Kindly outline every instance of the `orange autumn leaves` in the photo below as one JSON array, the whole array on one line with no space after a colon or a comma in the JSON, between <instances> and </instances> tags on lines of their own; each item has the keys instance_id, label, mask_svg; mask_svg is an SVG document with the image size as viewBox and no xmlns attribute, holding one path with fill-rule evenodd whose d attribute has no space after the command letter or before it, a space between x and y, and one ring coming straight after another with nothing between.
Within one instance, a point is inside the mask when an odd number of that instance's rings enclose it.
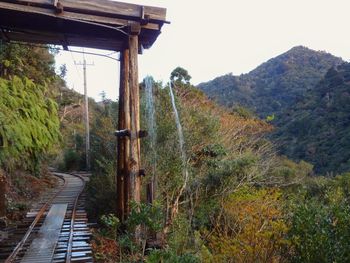
<instances>
[{"instance_id":1,"label":"orange autumn leaves","mask_svg":"<svg viewBox=\"0 0 350 263\"><path fill-rule=\"evenodd\" d=\"M281 195L280 190L274 189L257 189L246 187L233 194L224 202L222 214L216 219L218 220L213 234L208 237L208 245L213 254L213 258L215 262L281 262L281 258L283 250L287 242L284 238L288 230L288 228L283 218L280 199Z\"/></svg>"}]
</instances>

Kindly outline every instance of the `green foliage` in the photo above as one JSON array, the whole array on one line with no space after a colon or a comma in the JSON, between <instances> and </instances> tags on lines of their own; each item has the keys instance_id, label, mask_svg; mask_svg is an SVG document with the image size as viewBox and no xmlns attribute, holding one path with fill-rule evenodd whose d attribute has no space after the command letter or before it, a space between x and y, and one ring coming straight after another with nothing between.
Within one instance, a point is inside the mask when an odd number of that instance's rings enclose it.
<instances>
[{"instance_id":1,"label":"green foliage","mask_svg":"<svg viewBox=\"0 0 350 263\"><path fill-rule=\"evenodd\" d=\"M293 198L289 196L290 204L289 212L292 212L291 221L291 227L289 235L292 246L290 257L292 262L348 262L350 258L349 248L350 244L350 203L348 198L350 177L348 173L333 179L326 179L319 182L319 178L311 185L307 184L303 191L296 194Z\"/></svg>"},{"instance_id":2,"label":"green foliage","mask_svg":"<svg viewBox=\"0 0 350 263\"><path fill-rule=\"evenodd\" d=\"M178 67L172 71L171 74L170 79L178 83L185 83L189 84L191 77L188 73L189 72L185 69L181 67Z\"/></svg>"},{"instance_id":3,"label":"green foliage","mask_svg":"<svg viewBox=\"0 0 350 263\"><path fill-rule=\"evenodd\" d=\"M97 219L104 215L112 213L116 210L116 203L115 199L117 195L116 196L115 179L115 165L113 161L105 160L97 162L98 166L89 181L87 188L87 192L88 196L87 201L87 210L89 214L89 218Z\"/></svg>"},{"instance_id":4,"label":"green foliage","mask_svg":"<svg viewBox=\"0 0 350 263\"><path fill-rule=\"evenodd\" d=\"M18 76L22 78L25 77L31 80L37 84L43 85L52 83L58 79L55 73L54 55L50 53L50 51L48 48L33 47L29 45L25 45L9 43L1 43L0 56L0 76L8 79L13 77Z\"/></svg>"},{"instance_id":5,"label":"green foliage","mask_svg":"<svg viewBox=\"0 0 350 263\"><path fill-rule=\"evenodd\" d=\"M106 229L108 231L104 234L115 240L117 237L117 233L119 225L120 227L120 222L118 218L113 214L109 214L107 215L102 215L100 219L100 220Z\"/></svg>"},{"instance_id":6,"label":"green foliage","mask_svg":"<svg viewBox=\"0 0 350 263\"><path fill-rule=\"evenodd\" d=\"M157 132L156 150L157 154L157 199L162 206L164 213L163 230L169 251L178 256L185 255L191 255L197 260L204 255L210 255L210 251L206 247L200 235L195 234L206 229L210 232L213 227L213 220L222 209L222 201L241 186L257 182L266 176L268 164L264 161L262 155L271 147L261 139L261 134L269 130L270 126L246 114L225 111L214 104L200 91L184 81L173 81L176 104L178 108L185 139L185 148L187 159L188 176L187 180L183 175L182 164L175 121L171 104L168 87L162 88L159 84L155 84L155 97ZM152 171L152 161L149 154L150 148L146 138L144 145L142 159L147 171ZM168 250L153 252L157 255L166 257Z\"/></svg>"},{"instance_id":7,"label":"green foliage","mask_svg":"<svg viewBox=\"0 0 350 263\"><path fill-rule=\"evenodd\" d=\"M64 162L62 167L60 167L60 170L67 171L74 171L79 170L81 160L81 156L75 151L72 149L67 149L64 154Z\"/></svg>"},{"instance_id":8,"label":"green foliage","mask_svg":"<svg viewBox=\"0 0 350 263\"><path fill-rule=\"evenodd\" d=\"M2 139L4 147L0 152L0 165L9 168L19 165L24 165L28 170L37 171L39 162L54 146L60 138L59 127L59 120L57 114L57 106L55 102L45 96L46 88L38 84L34 84L31 80L14 76L11 80L0 79L0 136Z\"/></svg>"},{"instance_id":9,"label":"green foliage","mask_svg":"<svg viewBox=\"0 0 350 263\"><path fill-rule=\"evenodd\" d=\"M118 119L116 115L118 111L118 103L105 100L102 107L93 103L90 103L91 109L94 113L91 123L90 137L91 141L91 155L92 169L95 170L100 168L98 162L104 162L104 160L113 161L115 160L117 147L116 142L117 141L114 135L114 131L117 130L117 121Z\"/></svg>"},{"instance_id":10,"label":"green foliage","mask_svg":"<svg viewBox=\"0 0 350 263\"><path fill-rule=\"evenodd\" d=\"M125 224L116 231L119 220L108 214L115 212L115 166L113 160L114 145L110 141L113 136L110 132L116 125L110 115L101 108L95 108L99 120L94 121L94 154L97 158L94 175L89 185L90 206L98 219L103 214L109 215L101 218L107 230L103 233L112 238L117 248L120 262L136 262L140 261L153 262L348 262L350 213L349 204L350 185L349 174L334 178L314 177L313 165L304 161L295 162L284 157L276 157L272 144L263 137L264 133L271 131L271 125L239 110L228 111L217 106L191 85L182 81L174 81L174 89L181 122L185 136L186 163L188 170L188 179L184 178L176 128L168 90L157 83L154 91L156 111L157 139L155 148L157 159L150 154L151 146L149 138L145 138L142 145L142 161L146 169L145 184L152 181L154 160L156 159L156 201L153 205L132 203L132 212ZM146 249L146 241L157 234L161 243L157 249ZM338 75L339 69L329 72L332 82L343 85ZM146 120L142 119L142 128L147 129ZM145 192L141 196L145 200Z\"/></svg>"},{"instance_id":11,"label":"green foliage","mask_svg":"<svg viewBox=\"0 0 350 263\"><path fill-rule=\"evenodd\" d=\"M260 117L277 126L271 138L277 145L281 153L295 160L304 160L314 165L317 174L335 174L350 170L350 138L349 123L350 97L349 93L350 67L348 63L344 63L341 59L324 52L316 52L303 47L295 47L287 52L264 63L249 73L238 76L227 75L199 85L200 89L223 105L235 108L238 114L247 115L240 109L241 105L254 111Z\"/></svg>"},{"instance_id":12,"label":"green foliage","mask_svg":"<svg viewBox=\"0 0 350 263\"><path fill-rule=\"evenodd\" d=\"M254 116L254 114L249 108L238 105L234 105L232 109L234 113L236 113L240 116L247 119L255 117Z\"/></svg>"},{"instance_id":13,"label":"green foliage","mask_svg":"<svg viewBox=\"0 0 350 263\"><path fill-rule=\"evenodd\" d=\"M160 231L162 228L163 219L163 215L162 210L160 205L156 203L152 204L142 203L137 204L139 203L132 202L131 205L131 211L126 223L130 231L134 230L138 225L142 225L151 231L156 232Z\"/></svg>"},{"instance_id":14,"label":"green foliage","mask_svg":"<svg viewBox=\"0 0 350 263\"><path fill-rule=\"evenodd\" d=\"M308 177L314 175L313 169L313 165L304 161L295 162L285 157L278 157L275 163L270 172L270 178L274 178L272 181L272 185L282 186L291 188L292 187L299 187L306 181Z\"/></svg>"},{"instance_id":15,"label":"green foliage","mask_svg":"<svg viewBox=\"0 0 350 263\"><path fill-rule=\"evenodd\" d=\"M274 120L275 119L275 115L273 114L271 115L270 115L266 117L266 121L270 122Z\"/></svg>"},{"instance_id":16,"label":"green foliage","mask_svg":"<svg viewBox=\"0 0 350 263\"><path fill-rule=\"evenodd\" d=\"M278 127L273 135L273 139L281 143L281 152L286 155L298 160L302 159L312 163L315 167L315 171L320 174L344 172L350 170L350 121L348 117L350 113L350 85L348 82L350 74L350 63L345 63L335 68L330 69L322 81L311 90L305 94L304 98L285 112L284 117L276 122Z\"/></svg>"},{"instance_id":17,"label":"green foliage","mask_svg":"<svg viewBox=\"0 0 350 263\"><path fill-rule=\"evenodd\" d=\"M213 231L206 235L208 240L208 245L211 249L214 260L212 262L281 262L283 254L284 248L288 243L285 237L288 230L288 227L284 219L280 198L282 193L276 189L255 189L251 187L244 187L231 195L223 204L223 210L216 218L215 226Z\"/></svg>"},{"instance_id":18,"label":"green foliage","mask_svg":"<svg viewBox=\"0 0 350 263\"><path fill-rule=\"evenodd\" d=\"M195 256L192 254L188 254L178 255L172 251L166 250L152 250L150 254L146 259L146 263L160 263L158 262L165 263L198 263L200 262L199 258Z\"/></svg>"}]
</instances>

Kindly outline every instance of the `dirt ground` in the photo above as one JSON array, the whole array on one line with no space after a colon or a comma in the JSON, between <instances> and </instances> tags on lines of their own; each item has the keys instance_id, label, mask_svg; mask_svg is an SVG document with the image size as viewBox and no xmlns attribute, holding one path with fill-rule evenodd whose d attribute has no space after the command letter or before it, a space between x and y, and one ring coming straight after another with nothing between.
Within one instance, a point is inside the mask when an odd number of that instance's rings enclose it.
<instances>
[{"instance_id":1,"label":"dirt ground","mask_svg":"<svg viewBox=\"0 0 350 263\"><path fill-rule=\"evenodd\" d=\"M25 171L17 170L12 172L11 174L5 173L6 179L6 183L5 188L6 192L5 196L6 204L6 217L2 219L5 223L3 221L3 225L15 224L16 222L21 220L26 214L33 204L39 201L42 194L57 186L58 180L57 178L51 175L48 169L42 169L40 177L36 177Z\"/></svg>"}]
</instances>

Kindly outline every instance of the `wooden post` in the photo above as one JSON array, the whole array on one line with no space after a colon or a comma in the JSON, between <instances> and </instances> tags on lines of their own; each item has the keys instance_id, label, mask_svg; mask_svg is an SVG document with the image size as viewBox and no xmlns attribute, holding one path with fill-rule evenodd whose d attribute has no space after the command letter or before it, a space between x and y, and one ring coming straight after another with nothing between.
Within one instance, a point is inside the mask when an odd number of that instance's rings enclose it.
<instances>
[{"instance_id":1,"label":"wooden post","mask_svg":"<svg viewBox=\"0 0 350 263\"><path fill-rule=\"evenodd\" d=\"M140 151L140 141L139 137L140 127L140 109L139 94L138 71L138 36L140 28L140 24L133 24L130 30L131 34L128 38L128 48L123 51L121 55L121 76L119 102L119 116L118 127L119 131L129 131L118 136L118 160L117 164L118 168L117 181L117 213L122 222L127 218L130 212L130 201L140 203L141 199Z\"/></svg>"},{"instance_id":2,"label":"wooden post","mask_svg":"<svg viewBox=\"0 0 350 263\"><path fill-rule=\"evenodd\" d=\"M123 223L129 211L129 204L130 200L129 196L130 188L129 168L130 144L130 140L127 136L118 137L118 150L117 173L117 214L119 218ZM127 49L121 52L120 78L119 99L119 109L118 130L130 130L130 105L129 101L130 97L129 82L129 50Z\"/></svg>"},{"instance_id":3,"label":"wooden post","mask_svg":"<svg viewBox=\"0 0 350 263\"><path fill-rule=\"evenodd\" d=\"M130 172L131 186L132 200L137 203L140 203L141 199L141 187L140 164L141 160L140 155L140 141L139 137L140 125L140 110L139 93L138 70L138 35L134 34L129 36L129 41L130 65L129 74L130 96L130 105L131 127L130 157Z\"/></svg>"},{"instance_id":4,"label":"wooden post","mask_svg":"<svg viewBox=\"0 0 350 263\"><path fill-rule=\"evenodd\" d=\"M129 172L130 174L130 138L125 136L124 141L124 172L125 176L124 181L124 218L125 220L130 210L130 177ZM129 72L130 68L129 59L129 51L128 49L124 51L124 64L125 62L124 68L125 72L124 73L124 111L125 127L126 131L131 129L130 118L130 95Z\"/></svg>"}]
</instances>

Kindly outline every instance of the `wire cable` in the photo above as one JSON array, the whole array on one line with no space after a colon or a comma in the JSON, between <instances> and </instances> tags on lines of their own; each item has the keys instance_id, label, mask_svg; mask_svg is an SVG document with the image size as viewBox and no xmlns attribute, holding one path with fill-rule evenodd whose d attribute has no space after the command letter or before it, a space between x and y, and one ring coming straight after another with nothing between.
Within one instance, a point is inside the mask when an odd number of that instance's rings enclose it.
<instances>
[{"instance_id":1,"label":"wire cable","mask_svg":"<svg viewBox=\"0 0 350 263\"><path fill-rule=\"evenodd\" d=\"M52 49L59 51L71 52L75 53L91 55L103 57L111 59L116 61L120 61L120 58L115 58L110 56L114 53L103 54L96 53L83 51L73 50L66 50L62 48L56 47L49 47ZM36 47L46 49L50 46L48 45L41 45L26 43L24 43L16 41L11 41L11 42L16 44L25 46ZM116 52L115 53L119 53L117 52Z\"/></svg>"}]
</instances>

